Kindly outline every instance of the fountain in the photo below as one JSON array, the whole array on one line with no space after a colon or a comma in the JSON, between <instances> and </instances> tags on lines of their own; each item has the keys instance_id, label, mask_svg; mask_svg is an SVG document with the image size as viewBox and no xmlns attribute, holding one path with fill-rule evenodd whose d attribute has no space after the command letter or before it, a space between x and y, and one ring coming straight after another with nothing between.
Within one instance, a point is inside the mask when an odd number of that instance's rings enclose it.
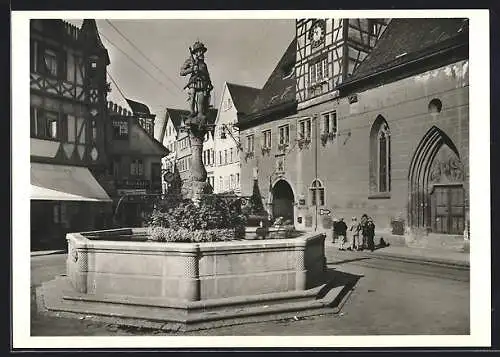
<instances>
[{"instance_id":1,"label":"fountain","mask_svg":"<svg viewBox=\"0 0 500 357\"><path fill-rule=\"evenodd\" d=\"M79 316L83 314L102 320L120 324L163 329L188 330L291 316L331 313L332 291L335 299L344 286L332 288L327 283L323 233L304 233L292 238L247 240L230 233L231 216L217 215L218 219L204 218L213 202L218 202L215 195L211 195L202 158L203 139L207 129L206 119L210 92L213 88L203 55L207 49L200 41L190 48L191 55L182 66L180 75L191 75L187 85L189 91L191 113L185 124L190 136L192 148L191 176L182 191L183 200L181 204L169 211L170 223L164 227L159 223L153 230L146 228L127 228L67 234L68 247L67 274L42 285L37 291L39 309L48 313L62 313Z\"/></svg>"}]
</instances>

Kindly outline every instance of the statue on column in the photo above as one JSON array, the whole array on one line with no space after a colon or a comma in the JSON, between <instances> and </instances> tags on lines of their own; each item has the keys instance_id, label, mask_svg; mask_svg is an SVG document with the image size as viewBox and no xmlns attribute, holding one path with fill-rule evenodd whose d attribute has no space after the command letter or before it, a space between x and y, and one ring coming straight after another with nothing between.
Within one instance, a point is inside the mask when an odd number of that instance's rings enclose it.
<instances>
[{"instance_id":1,"label":"statue on column","mask_svg":"<svg viewBox=\"0 0 500 357\"><path fill-rule=\"evenodd\" d=\"M210 93L213 88L207 66L204 60L204 54L207 50L203 43L196 41L192 47L190 47L190 57L186 59L180 71L181 76L191 75L188 82L184 88L188 88L190 107L190 117L188 121L188 126L195 125L199 127L198 129L205 125L210 101Z\"/></svg>"},{"instance_id":2,"label":"statue on column","mask_svg":"<svg viewBox=\"0 0 500 357\"><path fill-rule=\"evenodd\" d=\"M190 56L183 64L180 71L181 76L191 75L185 89L188 88L190 108L190 114L184 123L189 134L191 145L191 168L190 177L187 183L183 189L183 196L192 199L195 203L199 201L202 194L211 192L211 186L206 182L207 174L202 159L202 154L204 138L208 131L207 124L207 118L209 109L210 97L210 93L213 88L207 66L204 60L204 55L207 50L203 43L196 41L193 46L189 48L190 52Z\"/></svg>"}]
</instances>

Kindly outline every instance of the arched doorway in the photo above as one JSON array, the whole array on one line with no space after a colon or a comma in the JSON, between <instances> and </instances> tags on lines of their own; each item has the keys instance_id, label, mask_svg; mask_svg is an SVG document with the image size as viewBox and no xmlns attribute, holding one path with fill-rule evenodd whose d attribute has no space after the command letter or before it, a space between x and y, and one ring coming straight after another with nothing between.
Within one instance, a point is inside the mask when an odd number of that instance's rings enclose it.
<instances>
[{"instance_id":1,"label":"arched doorway","mask_svg":"<svg viewBox=\"0 0 500 357\"><path fill-rule=\"evenodd\" d=\"M291 187L287 181L283 180L278 180L275 184L272 189L272 209L273 217L282 217L286 220L291 220L293 223L294 215L294 196L293 191Z\"/></svg>"},{"instance_id":2,"label":"arched doorway","mask_svg":"<svg viewBox=\"0 0 500 357\"><path fill-rule=\"evenodd\" d=\"M464 170L458 151L452 141L442 130L433 126L424 136L417 148L410 164L409 177L409 210L408 214L410 227L414 229L424 229L428 232L450 234L462 234L465 226L465 211Z\"/></svg>"}]
</instances>

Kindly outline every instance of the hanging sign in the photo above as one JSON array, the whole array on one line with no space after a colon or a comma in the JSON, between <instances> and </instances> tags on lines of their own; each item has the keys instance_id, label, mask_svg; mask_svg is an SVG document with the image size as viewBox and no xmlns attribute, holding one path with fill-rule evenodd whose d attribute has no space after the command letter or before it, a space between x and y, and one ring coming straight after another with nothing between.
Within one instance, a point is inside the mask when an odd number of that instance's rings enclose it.
<instances>
[{"instance_id":1,"label":"hanging sign","mask_svg":"<svg viewBox=\"0 0 500 357\"><path fill-rule=\"evenodd\" d=\"M321 208L319 212L320 215L330 215L331 213L332 212L328 209L325 209Z\"/></svg>"}]
</instances>

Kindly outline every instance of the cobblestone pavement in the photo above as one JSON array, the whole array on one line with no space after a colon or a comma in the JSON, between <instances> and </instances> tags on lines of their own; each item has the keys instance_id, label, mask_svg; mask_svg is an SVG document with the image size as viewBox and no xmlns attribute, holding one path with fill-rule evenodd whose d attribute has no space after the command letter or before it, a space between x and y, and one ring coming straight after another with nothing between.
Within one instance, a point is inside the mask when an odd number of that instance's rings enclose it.
<instances>
[{"instance_id":1,"label":"cobblestone pavement","mask_svg":"<svg viewBox=\"0 0 500 357\"><path fill-rule=\"evenodd\" d=\"M362 335L401 334L469 334L469 292L468 271L404 262L384 261L383 259L356 257L355 253L327 250L329 268L357 275L362 275L349 298L338 315L326 315L294 320L284 320L225 327L214 329L189 332L182 335L202 336L211 335L233 336L240 335ZM57 336L156 335L172 335L172 333L115 326L89 320L82 316L80 320L57 317L42 316L36 313L34 302L34 288L44 281L51 280L54 276L65 272L65 254L32 257L32 313L31 336Z\"/></svg>"}]
</instances>

